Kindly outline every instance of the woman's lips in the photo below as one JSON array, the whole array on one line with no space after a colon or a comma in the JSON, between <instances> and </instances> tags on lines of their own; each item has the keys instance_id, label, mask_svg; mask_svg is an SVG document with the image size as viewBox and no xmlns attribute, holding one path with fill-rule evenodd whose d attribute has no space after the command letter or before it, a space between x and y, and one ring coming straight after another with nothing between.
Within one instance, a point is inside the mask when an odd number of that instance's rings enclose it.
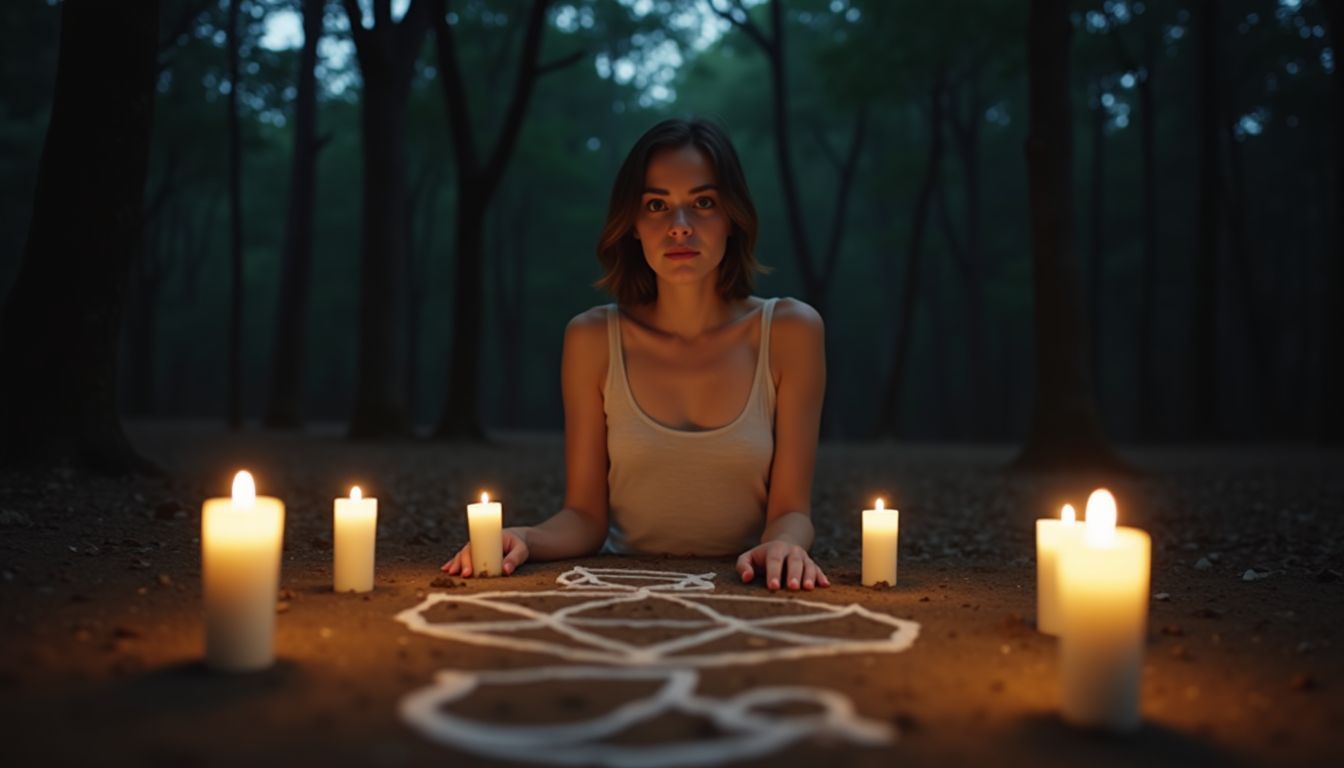
<instances>
[{"instance_id":1,"label":"woman's lips","mask_svg":"<svg viewBox=\"0 0 1344 768\"><path fill-rule=\"evenodd\" d=\"M678 251L670 251L665 253L665 256L670 259L688 259L698 255L698 251L682 250Z\"/></svg>"}]
</instances>

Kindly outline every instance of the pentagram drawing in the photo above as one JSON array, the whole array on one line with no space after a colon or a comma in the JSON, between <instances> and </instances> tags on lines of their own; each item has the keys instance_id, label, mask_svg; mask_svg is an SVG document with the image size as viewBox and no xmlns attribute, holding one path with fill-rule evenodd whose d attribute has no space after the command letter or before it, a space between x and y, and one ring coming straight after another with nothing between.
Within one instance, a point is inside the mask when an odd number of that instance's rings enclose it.
<instances>
[{"instance_id":1,"label":"pentagram drawing","mask_svg":"<svg viewBox=\"0 0 1344 768\"><path fill-rule=\"evenodd\" d=\"M576 567L558 577L559 589L538 591L493 591L466 595L432 594L395 617L413 631L447 640L554 656L572 664L506 671L443 670L432 685L406 695L400 705L401 715L428 739L496 758L557 763L657 768L669 765L709 765L764 755L799 740L822 735L872 747L893 742L896 734L889 724L859 717L849 699L836 691L804 686L753 687L727 699L696 695L700 669L857 653L897 653L912 646L920 625L855 605L839 605L800 599L714 594L713 574ZM483 688L559 682L585 686L632 681L655 685L654 693L624 704L596 719L562 724L504 724L463 717L447 707ZM705 718L722 734L714 739L641 745L608 741L633 726L673 712ZM789 704L806 706L808 714L788 716L768 710Z\"/></svg>"}]
</instances>

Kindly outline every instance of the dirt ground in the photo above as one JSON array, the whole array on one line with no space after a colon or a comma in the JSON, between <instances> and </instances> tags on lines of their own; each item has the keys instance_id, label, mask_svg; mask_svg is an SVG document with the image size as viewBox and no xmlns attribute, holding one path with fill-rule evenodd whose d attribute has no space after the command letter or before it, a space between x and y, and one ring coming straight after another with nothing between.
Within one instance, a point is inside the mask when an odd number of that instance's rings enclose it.
<instances>
[{"instance_id":1,"label":"dirt ground","mask_svg":"<svg viewBox=\"0 0 1344 768\"><path fill-rule=\"evenodd\" d=\"M561 563L531 563L507 580L443 580L437 568L465 537L465 504L485 488L504 501L506 524L535 522L558 508L564 490L560 436L506 435L485 446L426 442L350 443L333 432L230 434L213 425L135 424L128 429L136 445L170 471L168 478L112 480L61 471L0 473L0 764L9 765L97 764L192 765L319 763L330 765L500 764L429 740L400 719L397 703L443 669L510 670L562 663L550 656L454 642L414 633L393 617L431 594L554 589L556 576L577 565L716 573L716 595L767 595L761 584L738 584L730 560L596 557ZM1140 732L1121 737L1074 730L1058 720L1057 641L1035 632L1033 521L1071 500L1079 507L1097 478L1012 476L1001 470L1012 449L871 444L823 445L814 492L815 554L835 586L793 597L843 605L851 603L920 624L918 640L902 654L855 654L719 668L701 676L701 693L721 697L762 685L818 686L843 693L862 717L890 724L901 734L892 745L875 749L836 739L808 739L742 765L837 765L1325 765L1344 752L1344 457L1290 446L1127 451L1140 475L1106 481L1118 497L1121 521L1153 534L1152 593ZM203 669L198 517L204 497L226 495L234 470L252 470L262 493L278 496L288 505L274 669L252 675L219 675ZM643 692L638 684L549 683L519 690L479 692L460 706L475 718L498 723L569 722L597 716ZM365 597L331 592L331 500L354 482L380 499L377 589ZM900 585L885 591L859 587L859 510L879 494L901 509ZM633 744L721 737L711 724L670 714L620 737Z\"/></svg>"}]
</instances>

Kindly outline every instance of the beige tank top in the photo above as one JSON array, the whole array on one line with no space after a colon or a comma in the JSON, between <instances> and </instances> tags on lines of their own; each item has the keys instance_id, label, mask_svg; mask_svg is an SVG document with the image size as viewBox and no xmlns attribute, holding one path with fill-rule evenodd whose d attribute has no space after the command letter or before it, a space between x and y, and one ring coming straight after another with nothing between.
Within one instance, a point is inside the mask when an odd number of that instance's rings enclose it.
<instances>
[{"instance_id":1,"label":"beige tank top","mask_svg":"<svg viewBox=\"0 0 1344 768\"><path fill-rule=\"evenodd\" d=\"M774 451L775 388L769 365L769 345L772 314L777 300L772 298L762 308L760 344L752 388L745 406L735 420L719 428L700 431L675 430L653 420L637 405L627 381L617 306L608 305L609 364L603 392L607 428L609 533L604 552L713 556L736 555L757 544L764 527L770 468Z\"/></svg>"}]
</instances>

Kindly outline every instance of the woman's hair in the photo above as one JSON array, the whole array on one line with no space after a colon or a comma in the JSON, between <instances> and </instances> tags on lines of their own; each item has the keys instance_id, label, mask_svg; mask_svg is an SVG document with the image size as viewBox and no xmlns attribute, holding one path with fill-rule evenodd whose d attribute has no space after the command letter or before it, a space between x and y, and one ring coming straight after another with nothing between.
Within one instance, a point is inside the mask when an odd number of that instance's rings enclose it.
<instances>
[{"instance_id":1,"label":"woman's hair","mask_svg":"<svg viewBox=\"0 0 1344 768\"><path fill-rule=\"evenodd\" d=\"M599 239L596 253L604 273L595 285L608 291L622 304L633 305L650 303L657 298L656 276L646 262L640 242L634 237L634 227L645 187L645 174L649 160L656 151L693 146L706 154L715 170L721 208L729 217L731 228L723 259L718 269L717 289L725 300L746 298L752 293L755 273L768 271L756 261L754 251L758 230L758 218L737 153L723 128L702 119L667 119L650 128L635 144L620 167L613 185L607 217Z\"/></svg>"}]
</instances>

